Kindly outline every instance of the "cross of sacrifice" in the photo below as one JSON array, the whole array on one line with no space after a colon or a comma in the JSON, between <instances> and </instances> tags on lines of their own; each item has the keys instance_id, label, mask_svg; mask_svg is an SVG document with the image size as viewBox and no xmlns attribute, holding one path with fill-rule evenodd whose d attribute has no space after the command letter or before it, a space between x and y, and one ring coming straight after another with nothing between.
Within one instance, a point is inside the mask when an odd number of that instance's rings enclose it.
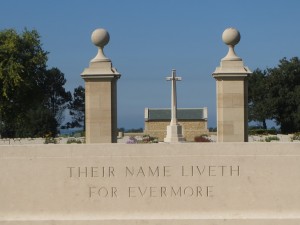
<instances>
[{"instance_id":1,"label":"cross of sacrifice","mask_svg":"<svg viewBox=\"0 0 300 225\"><path fill-rule=\"evenodd\" d=\"M172 76L165 79L168 81L172 81L171 86L171 121L170 125L177 125L177 100L176 85L176 81L180 81L183 79L180 77L176 77L176 71L174 68L172 71Z\"/></svg>"}]
</instances>

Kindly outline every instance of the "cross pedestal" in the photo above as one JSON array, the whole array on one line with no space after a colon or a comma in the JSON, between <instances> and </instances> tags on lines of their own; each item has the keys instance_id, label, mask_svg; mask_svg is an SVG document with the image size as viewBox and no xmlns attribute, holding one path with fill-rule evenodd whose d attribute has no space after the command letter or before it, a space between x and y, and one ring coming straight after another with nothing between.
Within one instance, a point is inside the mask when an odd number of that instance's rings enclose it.
<instances>
[{"instance_id":1,"label":"cross pedestal","mask_svg":"<svg viewBox=\"0 0 300 225\"><path fill-rule=\"evenodd\" d=\"M182 126L178 124L177 119L177 100L176 85L176 81L181 81L181 77L176 77L176 70L172 70L172 76L170 77L166 77L167 81L171 81L171 121L169 126L167 126L167 135L165 139L164 137L164 142L168 142L172 143L177 142L181 142L185 141L185 139L182 134Z\"/></svg>"}]
</instances>

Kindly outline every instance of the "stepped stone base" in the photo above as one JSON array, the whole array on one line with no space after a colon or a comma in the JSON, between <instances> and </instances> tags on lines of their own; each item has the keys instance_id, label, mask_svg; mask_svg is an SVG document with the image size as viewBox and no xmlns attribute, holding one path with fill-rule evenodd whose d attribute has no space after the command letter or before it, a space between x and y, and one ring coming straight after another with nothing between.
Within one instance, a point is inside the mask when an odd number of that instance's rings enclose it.
<instances>
[{"instance_id":1,"label":"stepped stone base","mask_svg":"<svg viewBox=\"0 0 300 225\"><path fill-rule=\"evenodd\" d=\"M182 134L182 126L177 124L178 125L171 125L167 126L167 135L165 139L164 138L164 142L171 142L169 143L178 142L184 142L185 140L185 139Z\"/></svg>"}]
</instances>

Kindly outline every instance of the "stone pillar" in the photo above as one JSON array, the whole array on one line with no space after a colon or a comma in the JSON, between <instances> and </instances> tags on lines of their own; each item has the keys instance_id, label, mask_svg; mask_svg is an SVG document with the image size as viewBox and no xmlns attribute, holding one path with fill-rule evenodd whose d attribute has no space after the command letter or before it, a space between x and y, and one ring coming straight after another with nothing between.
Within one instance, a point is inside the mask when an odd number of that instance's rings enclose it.
<instances>
[{"instance_id":1,"label":"stone pillar","mask_svg":"<svg viewBox=\"0 0 300 225\"><path fill-rule=\"evenodd\" d=\"M89 67L85 69L81 75L85 82L85 107L86 139L86 143L116 143L118 134L117 125L117 81L121 76L113 66L112 68L112 62L104 55L103 50L104 46L109 42L109 33L103 29L96 29L92 34L91 38L93 43L98 47L98 53L95 58L90 61Z\"/></svg>"},{"instance_id":2,"label":"stone pillar","mask_svg":"<svg viewBox=\"0 0 300 225\"><path fill-rule=\"evenodd\" d=\"M216 80L217 98L217 128L218 142L248 142L248 84L247 77L251 72L248 67L244 66L243 60L235 54L234 47L240 40L240 35L239 31L233 28L228 28L223 33L222 38L224 43L228 45L229 49L228 53L221 61L220 67L217 67L215 71L212 75Z\"/></svg>"}]
</instances>

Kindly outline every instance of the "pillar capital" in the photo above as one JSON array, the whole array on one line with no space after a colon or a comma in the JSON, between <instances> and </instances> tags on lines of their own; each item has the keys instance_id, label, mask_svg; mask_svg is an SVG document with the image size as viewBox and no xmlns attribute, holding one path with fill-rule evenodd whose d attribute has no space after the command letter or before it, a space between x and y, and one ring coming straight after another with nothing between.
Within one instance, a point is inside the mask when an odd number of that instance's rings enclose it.
<instances>
[{"instance_id":1,"label":"pillar capital","mask_svg":"<svg viewBox=\"0 0 300 225\"><path fill-rule=\"evenodd\" d=\"M235 54L234 48L239 42L241 38L241 36L238 30L234 28L226 28L222 35L222 39L224 43L228 46L228 52L226 56L221 60L220 66L216 68L212 75L215 79L229 77L237 77L235 78L242 77L246 77L250 74L252 73L248 67L244 65L243 60Z\"/></svg>"},{"instance_id":2,"label":"pillar capital","mask_svg":"<svg viewBox=\"0 0 300 225\"><path fill-rule=\"evenodd\" d=\"M92 59L91 60L88 68L85 68L81 75L83 79L119 79L121 75L112 65L112 63L110 59L106 57L103 50L105 46L109 43L110 37L109 33L104 29L100 28L98 28L92 32L91 39L92 43L98 48L98 52L96 56Z\"/></svg>"},{"instance_id":3,"label":"pillar capital","mask_svg":"<svg viewBox=\"0 0 300 225\"><path fill-rule=\"evenodd\" d=\"M81 77L85 80L88 79L118 79L122 76L121 75L112 65L111 61L106 61L98 62L100 61L96 62L90 62L90 66L89 67L84 69L85 70L81 73Z\"/></svg>"}]
</instances>

